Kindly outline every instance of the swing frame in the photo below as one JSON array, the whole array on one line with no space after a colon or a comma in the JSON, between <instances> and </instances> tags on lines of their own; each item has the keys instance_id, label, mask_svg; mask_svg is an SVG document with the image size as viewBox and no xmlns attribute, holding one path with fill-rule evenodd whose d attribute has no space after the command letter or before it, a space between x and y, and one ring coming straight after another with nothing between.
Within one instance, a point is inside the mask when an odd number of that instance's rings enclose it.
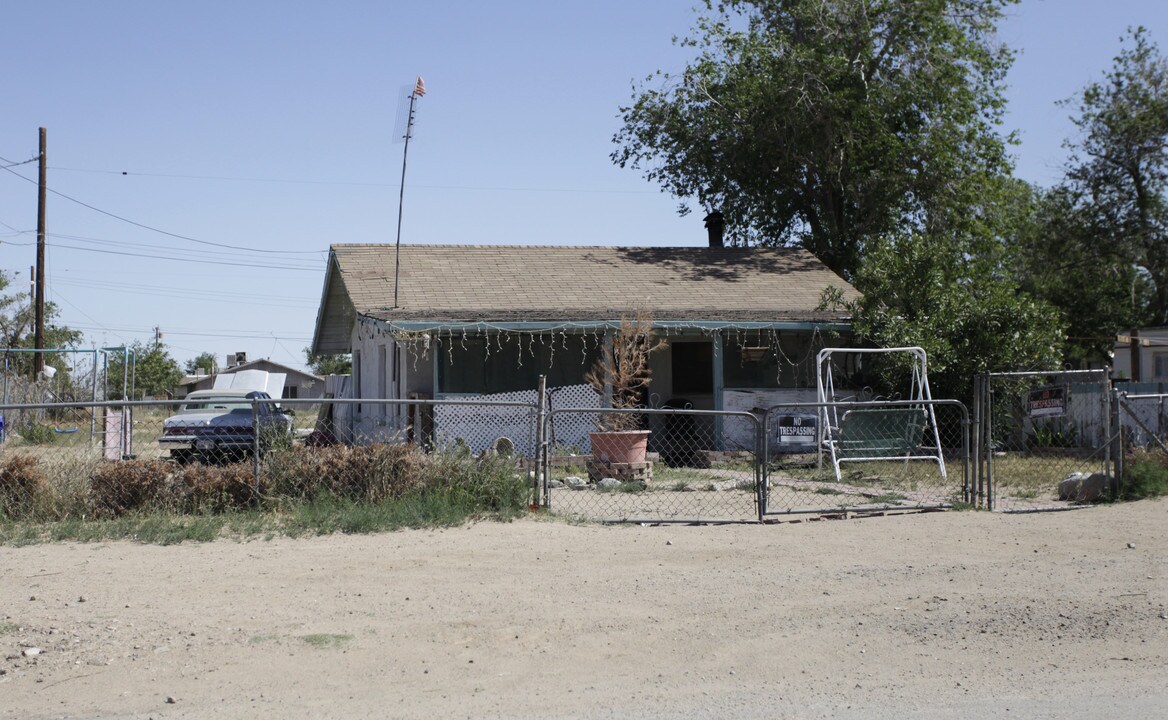
<instances>
[{"instance_id":1,"label":"swing frame","mask_svg":"<svg viewBox=\"0 0 1168 720\"><path fill-rule=\"evenodd\" d=\"M841 463L902 460L926 460L935 462L943 479L947 477L933 400L927 377L927 354L923 348L911 346L890 348L823 348L817 355L817 392L819 407L819 462L821 466L825 454L829 455L837 482L841 480ZM841 401L836 395L832 359L833 355L846 353L864 355L907 353L912 357L912 376L908 401ZM926 447L921 436L931 429L932 447Z\"/></svg>"}]
</instances>

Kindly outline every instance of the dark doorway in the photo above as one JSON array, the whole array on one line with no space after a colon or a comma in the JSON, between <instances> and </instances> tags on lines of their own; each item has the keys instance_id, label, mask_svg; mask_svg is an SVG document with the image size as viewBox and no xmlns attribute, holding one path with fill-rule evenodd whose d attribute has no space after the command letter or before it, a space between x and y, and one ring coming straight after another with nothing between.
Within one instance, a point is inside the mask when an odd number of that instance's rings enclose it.
<instances>
[{"instance_id":1,"label":"dark doorway","mask_svg":"<svg viewBox=\"0 0 1168 720\"><path fill-rule=\"evenodd\" d=\"M713 395L713 341L701 341L691 342L677 341L671 343L672 359L671 363L672 377L672 392L676 395Z\"/></svg>"}]
</instances>

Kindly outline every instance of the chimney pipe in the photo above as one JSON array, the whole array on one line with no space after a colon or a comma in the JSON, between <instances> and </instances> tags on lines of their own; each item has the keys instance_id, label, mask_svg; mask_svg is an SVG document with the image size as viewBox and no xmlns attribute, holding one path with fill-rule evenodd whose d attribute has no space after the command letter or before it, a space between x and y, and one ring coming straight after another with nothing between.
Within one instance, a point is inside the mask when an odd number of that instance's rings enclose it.
<instances>
[{"instance_id":1,"label":"chimney pipe","mask_svg":"<svg viewBox=\"0 0 1168 720\"><path fill-rule=\"evenodd\" d=\"M704 223L708 233L709 248L724 248L724 221L723 214L719 211L715 210L706 215L704 219Z\"/></svg>"}]
</instances>

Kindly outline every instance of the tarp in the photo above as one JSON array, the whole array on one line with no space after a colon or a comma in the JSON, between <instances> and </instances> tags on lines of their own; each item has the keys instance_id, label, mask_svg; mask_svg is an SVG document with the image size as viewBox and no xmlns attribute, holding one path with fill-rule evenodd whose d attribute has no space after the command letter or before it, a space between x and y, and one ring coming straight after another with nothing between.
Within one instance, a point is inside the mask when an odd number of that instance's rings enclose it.
<instances>
[{"instance_id":1,"label":"tarp","mask_svg":"<svg viewBox=\"0 0 1168 720\"><path fill-rule=\"evenodd\" d=\"M261 370L243 370L235 373L221 373L215 377L213 389L220 390L253 390L262 391L274 398L282 398L287 375L286 373L273 373Z\"/></svg>"}]
</instances>

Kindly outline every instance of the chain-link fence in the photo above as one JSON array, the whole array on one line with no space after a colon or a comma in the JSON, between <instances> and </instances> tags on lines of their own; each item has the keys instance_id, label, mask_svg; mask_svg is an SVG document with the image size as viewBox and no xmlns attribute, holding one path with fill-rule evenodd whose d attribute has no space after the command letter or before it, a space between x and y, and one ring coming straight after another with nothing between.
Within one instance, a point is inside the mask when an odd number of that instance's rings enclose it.
<instances>
[{"instance_id":1,"label":"chain-link fence","mask_svg":"<svg viewBox=\"0 0 1168 720\"><path fill-rule=\"evenodd\" d=\"M759 520L760 457L757 450L761 419L751 413L672 409L615 410L592 408L561 408L548 413L545 503L554 512L574 517L610 521L678 522L744 521ZM612 432L600 431L605 416L616 413L635 416L638 429Z\"/></svg>"},{"instance_id":2,"label":"chain-link fence","mask_svg":"<svg viewBox=\"0 0 1168 720\"><path fill-rule=\"evenodd\" d=\"M534 491L537 407L529 404L417 400L275 400L226 394L175 402L140 401L79 404L1 405L4 438L0 442L0 518L49 520L115 516L133 511L200 512L256 507L279 507L286 501L310 500L323 493L353 501L377 502L428 488L457 493L469 489L490 502L525 508Z\"/></svg>"},{"instance_id":3,"label":"chain-link fence","mask_svg":"<svg viewBox=\"0 0 1168 720\"><path fill-rule=\"evenodd\" d=\"M958 401L911 401L800 403L771 407L766 414L765 433L766 479L763 496L767 515L956 507L974 501L969 479L968 412Z\"/></svg>"},{"instance_id":4,"label":"chain-link fence","mask_svg":"<svg viewBox=\"0 0 1168 720\"><path fill-rule=\"evenodd\" d=\"M432 400L201 398L197 401L9 404L0 407L0 513L8 517L100 517L149 507L187 512L235 507L278 506L287 499L305 500L324 492L357 500L377 500L418 489L420 483L477 483L484 472L523 494L518 506L534 503L566 516L608 521L756 521L785 514L975 506L1003 511L1066 507L1082 497L1060 497L1059 484L1066 479L1096 475L1119 478L1112 444L1122 420L1128 447L1162 446L1168 426L1168 396L1124 396L1114 405L1100 374L1051 373L982 376L973 421L956 401L794 403L746 412L658 409L618 411L595 407L551 407L536 401ZM637 419L640 456L618 456L615 440L595 434L606 414L629 413Z\"/></svg>"},{"instance_id":5,"label":"chain-link fence","mask_svg":"<svg viewBox=\"0 0 1168 720\"><path fill-rule=\"evenodd\" d=\"M975 440L977 448L977 490L983 506L993 510L1016 511L1051 509L1070 506L1077 498L1059 490L1060 483L1097 474L1114 478L1112 447L1114 437L1109 379L1105 370L997 373L978 376L975 383L975 415L979 431Z\"/></svg>"}]
</instances>

